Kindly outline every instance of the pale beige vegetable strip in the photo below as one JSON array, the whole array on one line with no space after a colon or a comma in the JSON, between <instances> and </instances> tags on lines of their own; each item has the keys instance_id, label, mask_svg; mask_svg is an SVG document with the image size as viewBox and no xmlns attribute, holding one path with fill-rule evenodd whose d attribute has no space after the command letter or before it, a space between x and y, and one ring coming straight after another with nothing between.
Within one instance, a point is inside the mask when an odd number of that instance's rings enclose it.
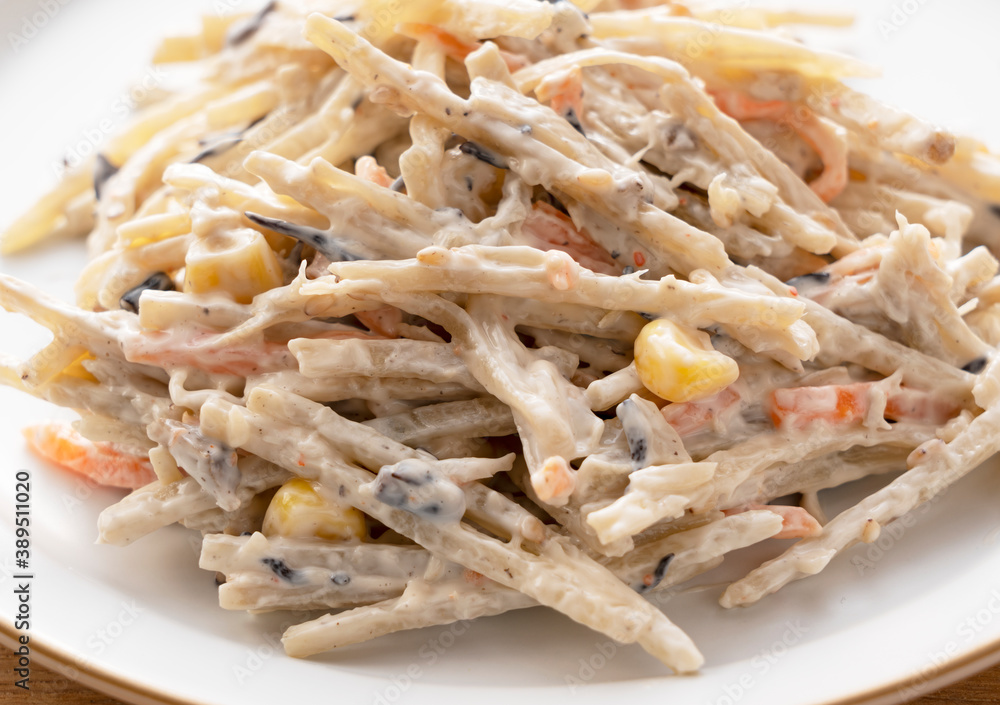
<instances>
[{"instance_id":1,"label":"pale beige vegetable strip","mask_svg":"<svg viewBox=\"0 0 1000 705\"><path fill-rule=\"evenodd\" d=\"M819 536L802 539L780 557L767 562L727 588L721 600L724 606L748 605L794 580L817 574L841 551L863 539L869 520L880 529L916 507L932 499L1000 450L1000 406L995 398L991 398L987 409L953 440L947 443L937 439L927 441L911 454L908 461L909 470L886 487L870 495L829 522ZM1000 363L994 361L981 386L997 385Z\"/></svg>"},{"instance_id":2,"label":"pale beige vegetable strip","mask_svg":"<svg viewBox=\"0 0 1000 705\"><path fill-rule=\"evenodd\" d=\"M117 503L104 510L98 518L98 542L120 546L125 546L158 529L179 521L186 516L209 510L216 506L216 500L191 477L187 477L169 484L157 482L135 491ZM291 477L290 473L274 465L249 456L240 462L241 480L237 495L241 503L245 503L264 490L278 486Z\"/></svg>"},{"instance_id":3,"label":"pale beige vegetable strip","mask_svg":"<svg viewBox=\"0 0 1000 705\"><path fill-rule=\"evenodd\" d=\"M284 638L286 644L307 644L310 649L329 649L363 641L400 630L450 623L532 606L537 603L526 596L482 577L458 574L453 568L443 565L428 568L432 575L411 581L401 597L336 615L329 615L289 629ZM659 590L695 576L719 564L725 553L765 539L781 529L781 518L769 511L753 511L732 517L720 518L701 527L680 530L664 539L649 543L625 559L609 561L608 565L623 581L640 591ZM652 584L651 575L667 554L673 554L668 570L658 583Z\"/></svg>"},{"instance_id":4,"label":"pale beige vegetable strip","mask_svg":"<svg viewBox=\"0 0 1000 705\"><path fill-rule=\"evenodd\" d=\"M817 352L810 329L798 323L803 307L796 300L773 297L766 290L759 297L720 285L706 276L698 283L688 283L669 275L656 283L635 277L613 277L592 273L562 253L521 247L488 248L478 245L451 250L433 248L422 250L414 261L382 263L376 262L352 262L330 265L335 278L307 283L299 291L306 295L367 293L390 286L395 293L430 291L448 291L530 297L535 300L557 303L581 303L592 306L630 311L642 311L674 318L695 327L719 324L736 338L753 347L772 347L800 359L807 359ZM487 271L479 266L481 262L495 265Z\"/></svg>"},{"instance_id":5,"label":"pale beige vegetable strip","mask_svg":"<svg viewBox=\"0 0 1000 705\"><path fill-rule=\"evenodd\" d=\"M431 580L419 579L411 582L401 597L335 615L329 615L287 630L283 640L286 645L304 642L317 649L329 649L363 641L397 631L473 619L532 606L537 603L525 595L488 580L480 584L474 579L447 573ZM690 579L717 566L728 552L769 538L781 529L781 517L770 511L751 511L736 516L720 518L701 527L679 531L661 540L649 543L623 558L609 561L607 565L622 581L645 593L649 590L657 591ZM653 584L655 570L667 554L672 554L667 570L658 583Z\"/></svg>"},{"instance_id":6,"label":"pale beige vegetable strip","mask_svg":"<svg viewBox=\"0 0 1000 705\"><path fill-rule=\"evenodd\" d=\"M344 68L370 85L385 86L395 92L395 97L457 131L523 163L522 167L536 170L540 182L588 203L602 212L625 218L643 233L644 241L668 259L673 267L683 272L700 267L717 270L726 266L728 260L718 240L641 201L639 195L644 188L642 179L634 172L616 167L614 175L606 169L591 168L524 134L500 118L516 112L518 106L538 111L536 102L527 103L517 92L492 85L489 96L474 96L469 102L457 96L441 81L430 75L415 72L383 54L338 22L313 14L307 24L307 37L342 63ZM474 85L483 86L483 80L478 78Z\"/></svg>"},{"instance_id":7,"label":"pale beige vegetable strip","mask_svg":"<svg viewBox=\"0 0 1000 705\"><path fill-rule=\"evenodd\" d=\"M258 390L248 398L248 409L219 402L214 408L226 425L236 425L241 446L262 457L302 470L288 459L289 439L302 437L297 450L306 456L306 471L320 476L326 485L345 487L345 500L437 554L457 561L504 585L513 586L541 603L552 607L623 642L637 642L676 671L686 672L697 668L703 660L691 641L659 612L570 545L549 535L542 541L538 557L478 533L418 520L414 515L388 507L367 494L362 488L373 479L368 472L337 459L340 453L329 442L339 443L343 434L336 428L344 423L332 411L276 391ZM302 428L316 429L304 434ZM307 655L309 649L296 655ZM202 407L203 420L207 409Z\"/></svg>"},{"instance_id":8,"label":"pale beige vegetable strip","mask_svg":"<svg viewBox=\"0 0 1000 705\"><path fill-rule=\"evenodd\" d=\"M570 66L601 66L611 64L623 64L641 69L664 79L671 86L661 94L674 119L678 118L707 145L721 163L715 166L714 173L737 174L743 187L749 189L753 177L766 179L789 205L771 203L764 211L781 210L781 216L772 222L788 226L781 231L789 241L817 254L825 254L838 245L841 251L850 252L856 245L856 241L837 216L782 162L769 150L764 149L716 106L703 90L694 84L686 71L677 63L658 57L642 57L625 52L596 48L556 57L533 65L514 76L522 92L533 90L544 76ZM799 214L820 212L832 227ZM699 184L707 189L709 184Z\"/></svg>"},{"instance_id":9,"label":"pale beige vegetable strip","mask_svg":"<svg viewBox=\"0 0 1000 705\"><path fill-rule=\"evenodd\" d=\"M512 322L503 320L504 314L501 307L483 297L473 297L466 310L437 296L425 294L402 294L382 286L378 299L443 325L459 341L462 358L470 371L491 394L510 406L521 437L533 484L543 500L557 506L565 503L573 490L573 472L568 465L569 460L587 454L601 436L601 422L584 403L583 392L563 378L551 363L535 359L514 334Z\"/></svg>"},{"instance_id":10,"label":"pale beige vegetable strip","mask_svg":"<svg viewBox=\"0 0 1000 705\"><path fill-rule=\"evenodd\" d=\"M438 438L470 438L494 436L504 436L516 433L516 427L509 409L505 404L489 396L479 399L422 406L409 412L373 419L364 423L382 434L411 447L420 445Z\"/></svg>"},{"instance_id":11,"label":"pale beige vegetable strip","mask_svg":"<svg viewBox=\"0 0 1000 705\"><path fill-rule=\"evenodd\" d=\"M408 582L426 571L430 555L419 546L360 544L337 544L309 539L266 537L259 532L249 536L208 535L203 538L199 567L224 573L228 581L219 590L220 605L225 609L239 610L332 608L371 603L401 593ZM296 581L289 583L274 583L274 573L267 564L278 559L295 572Z\"/></svg>"},{"instance_id":12,"label":"pale beige vegetable strip","mask_svg":"<svg viewBox=\"0 0 1000 705\"><path fill-rule=\"evenodd\" d=\"M651 37L667 54L683 63L685 59L698 68L725 65L758 71L775 70L787 70L790 66L807 76L842 78L851 77L875 77L879 72L872 67L848 56L814 49L784 37L681 17L671 17L655 10L634 12L609 12L592 14L589 20L598 39L638 37ZM706 30L714 40L704 51L696 54L685 51Z\"/></svg>"}]
</instances>

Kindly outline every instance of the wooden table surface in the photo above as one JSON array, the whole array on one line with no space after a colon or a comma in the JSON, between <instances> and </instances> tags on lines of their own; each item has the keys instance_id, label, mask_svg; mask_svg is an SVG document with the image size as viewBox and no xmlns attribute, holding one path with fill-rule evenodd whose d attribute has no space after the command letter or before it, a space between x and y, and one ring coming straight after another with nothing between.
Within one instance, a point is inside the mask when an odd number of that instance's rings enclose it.
<instances>
[{"instance_id":1,"label":"wooden table surface","mask_svg":"<svg viewBox=\"0 0 1000 705\"><path fill-rule=\"evenodd\" d=\"M36 664L31 665L31 689L30 694L15 687L12 671L15 656L8 650L0 647L0 705L11 703L57 703L61 705L122 705L121 701L103 695ZM1000 704L1000 665L945 689L913 701L913 705L967 705Z\"/></svg>"}]
</instances>

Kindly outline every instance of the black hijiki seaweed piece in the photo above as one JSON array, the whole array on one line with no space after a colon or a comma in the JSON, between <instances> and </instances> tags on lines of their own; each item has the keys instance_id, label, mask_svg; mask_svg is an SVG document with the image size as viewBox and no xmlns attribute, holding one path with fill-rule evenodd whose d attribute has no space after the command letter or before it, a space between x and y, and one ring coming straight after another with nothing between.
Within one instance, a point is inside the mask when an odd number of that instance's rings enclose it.
<instances>
[{"instance_id":1,"label":"black hijiki seaweed piece","mask_svg":"<svg viewBox=\"0 0 1000 705\"><path fill-rule=\"evenodd\" d=\"M223 137L207 147L190 160L190 163L198 163L205 159L222 153L238 145L243 141L242 137Z\"/></svg>"},{"instance_id":2,"label":"black hijiki seaweed piece","mask_svg":"<svg viewBox=\"0 0 1000 705\"><path fill-rule=\"evenodd\" d=\"M395 466L383 466L375 480L373 494L376 499L386 505L406 511L431 521L448 520L459 520L465 511L465 501L463 492L451 481L436 477L429 464L418 461L404 461ZM417 488L429 488L431 492L419 492Z\"/></svg>"},{"instance_id":3,"label":"black hijiki seaweed piece","mask_svg":"<svg viewBox=\"0 0 1000 705\"><path fill-rule=\"evenodd\" d=\"M563 116L575 130L585 137L586 137L586 133L574 108L569 107Z\"/></svg>"},{"instance_id":4,"label":"black hijiki seaweed piece","mask_svg":"<svg viewBox=\"0 0 1000 705\"><path fill-rule=\"evenodd\" d=\"M645 464L647 455L648 446L645 438L638 438L630 441L630 457L634 464L641 465Z\"/></svg>"},{"instance_id":5,"label":"black hijiki seaweed piece","mask_svg":"<svg viewBox=\"0 0 1000 705\"><path fill-rule=\"evenodd\" d=\"M297 582L300 576L299 572L289 567L283 560L271 558L263 558L260 562L267 567L277 576L289 582L293 583Z\"/></svg>"},{"instance_id":6,"label":"black hijiki seaweed piece","mask_svg":"<svg viewBox=\"0 0 1000 705\"><path fill-rule=\"evenodd\" d=\"M354 261L366 259L341 247L328 232L307 226L300 225L246 211L244 215L252 222L279 234L286 235L314 248L332 261Z\"/></svg>"},{"instance_id":7,"label":"black hijiki seaweed piece","mask_svg":"<svg viewBox=\"0 0 1000 705\"><path fill-rule=\"evenodd\" d=\"M161 271L153 274L142 283L126 292L120 299L119 304L122 309L135 313L139 312L139 301L142 293L147 290L164 291L172 291L176 290L173 280L166 273Z\"/></svg>"},{"instance_id":8,"label":"black hijiki seaweed piece","mask_svg":"<svg viewBox=\"0 0 1000 705\"><path fill-rule=\"evenodd\" d=\"M815 272L802 275L789 280L785 283L791 286L798 286L806 284L824 284L828 283L831 277L830 273L826 272Z\"/></svg>"},{"instance_id":9,"label":"black hijiki seaweed piece","mask_svg":"<svg viewBox=\"0 0 1000 705\"><path fill-rule=\"evenodd\" d=\"M982 356L976 358L965 365L961 369L966 372L973 374L980 374L985 368L989 361L987 357Z\"/></svg>"},{"instance_id":10,"label":"black hijiki seaweed piece","mask_svg":"<svg viewBox=\"0 0 1000 705\"><path fill-rule=\"evenodd\" d=\"M244 128L243 133L247 132L261 123L267 118L270 113L266 113L255 119L248 124L246 128Z\"/></svg>"},{"instance_id":11,"label":"black hijiki seaweed piece","mask_svg":"<svg viewBox=\"0 0 1000 705\"><path fill-rule=\"evenodd\" d=\"M102 154L98 153L95 162L93 176L94 189L96 200L100 201L102 197L103 188L107 181L119 171L119 167L114 165Z\"/></svg>"},{"instance_id":12,"label":"black hijiki seaweed piece","mask_svg":"<svg viewBox=\"0 0 1000 705\"><path fill-rule=\"evenodd\" d=\"M633 470L637 470L646 467L649 444L646 425L641 421L641 413L635 402L631 399L625 399L618 407L617 414L622 424L622 428L626 438Z\"/></svg>"},{"instance_id":13,"label":"black hijiki seaweed piece","mask_svg":"<svg viewBox=\"0 0 1000 705\"><path fill-rule=\"evenodd\" d=\"M226 40L227 45L232 46L236 46L246 41L259 30L265 18L278 7L276 0L271 0L253 16L249 18L244 22L238 23L231 28L227 35Z\"/></svg>"},{"instance_id":14,"label":"black hijiki seaweed piece","mask_svg":"<svg viewBox=\"0 0 1000 705\"><path fill-rule=\"evenodd\" d=\"M640 594L656 588L662 580L668 568L674 557L673 552L663 557L657 565L652 574L652 579L649 584L643 583L639 585L636 589Z\"/></svg>"},{"instance_id":15,"label":"black hijiki seaweed piece","mask_svg":"<svg viewBox=\"0 0 1000 705\"><path fill-rule=\"evenodd\" d=\"M415 472L398 469L388 473L384 471L380 473L376 480L374 494L379 501L392 507L434 515L440 512L440 507L430 503L425 506L413 507L413 498L408 487L418 487L433 482L433 477L429 469Z\"/></svg>"},{"instance_id":16,"label":"black hijiki seaweed piece","mask_svg":"<svg viewBox=\"0 0 1000 705\"><path fill-rule=\"evenodd\" d=\"M502 169L508 169L509 167L506 161L503 157L488 149L474 142L468 141L459 145L460 152L474 157L492 166Z\"/></svg>"},{"instance_id":17,"label":"black hijiki seaweed piece","mask_svg":"<svg viewBox=\"0 0 1000 705\"><path fill-rule=\"evenodd\" d=\"M202 139L198 143L206 149L199 153L188 163L198 163L207 158L225 152L241 143L245 134L261 123L268 117L268 112L252 121L244 128L221 136L213 139Z\"/></svg>"}]
</instances>

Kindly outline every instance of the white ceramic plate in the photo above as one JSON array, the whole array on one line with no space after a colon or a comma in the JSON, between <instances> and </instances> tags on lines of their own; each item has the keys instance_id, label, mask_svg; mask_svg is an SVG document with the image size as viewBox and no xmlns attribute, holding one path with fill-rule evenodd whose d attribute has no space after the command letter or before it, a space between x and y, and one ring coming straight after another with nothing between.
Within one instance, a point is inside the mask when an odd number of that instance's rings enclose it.
<instances>
[{"instance_id":1,"label":"white ceramic plate","mask_svg":"<svg viewBox=\"0 0 1000 705\"><path fill-rule=\"evenodd\" d=\"M718 588L678 595L662 606L701 645L708 662L700 676L673 678L637 647L620 647L546 609L534 609L463 625L399 634L308 661L291 660L274 648L285 618L224 612L216 607L214 576L196 568L197 539L184 529L167 530L125 549L94 545L96 515L121 493L95 488L26 454L18 430L25 423L63 413L3 389L0 394L0 566L10 570L14 561L13 508L16 470L29 469L32 477L31 642L34 657L104 690L136 702L188 701L201 704L306 703L557 702L602 703L646 698L686 704L884 702L911 697L1000 661L1000 515L998 467L985 467L911 518L886 530L877 545L856 547L817 578L794 584L753 608L726 612L716 605ZM54 181L55 165L68 150L84 151L122 121L123 86L149 75L143 65L155 40L165 30L192 26L195 9L212 12L240 6L240 0L180 0L136 3L122 0L4 0L0 16L0 228ZM973 132L1000 146L1000 111L993 85L1000 58L994 28L1000 25L1000 3L969 0L936 3L917 0L853 1L862 18L850 38L824 33L825 40L885 66L887 79L867 84L868 90L956 129ZM0 270L23 276L69 299L83 249L76 243L0 261ZM16 316L0 318L2 351L24 355L45 343L46 335ZM0 570L0 641L12 645L16 581ZM757 551L735 557L715 579L738 576L764 557ZM859 493L857 487L829 494L839 508Z\"/></svg>"}]
</instances>

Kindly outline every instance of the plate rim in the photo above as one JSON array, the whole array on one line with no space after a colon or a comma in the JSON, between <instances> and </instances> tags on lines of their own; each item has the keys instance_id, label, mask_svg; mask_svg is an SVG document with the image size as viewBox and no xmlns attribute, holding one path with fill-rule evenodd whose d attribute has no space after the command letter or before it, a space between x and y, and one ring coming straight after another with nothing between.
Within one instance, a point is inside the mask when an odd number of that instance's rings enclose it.
<instances>
[{"instance_id":1,"label":"plate rim","mask_svg":"<svg viewBox=\"0 0 1000 705\"><path fill-rule=\"evenodd\" d=\"M39 637L29 631L32 656L42 665L94 690L132 705L214 705L208 700L194 700L171 694L120 673L109 667L88 662L77 666L72 650L50 644L45 637ZM961 655L956 656L936 667L936 673L928 679L918 673L870 688L864 691L830 700L816 701L810 705L877 705L907 702L924 697L1000 663L1000 637ZM0 645L13 651L18 642L20 634L11 621L0 614ZM902 698L902 692L911 688L917 692L913 698Z\"/></svg>"},{"instance_id":2,"label":"plate rim","mask_svg":"<svg viewBox=\"0 0 1000 705\"><path fill-rule=\"evenodd\" d=\"M69 649L51 644L46 637L40 637L30 630L26 630L30 640L31 657L45 667L89 688L132 705L206 705L207 701L190 699L170 694L107 667L92 663L80 664L80 659ZM18 644L21 634L7 618L0 614L0 645L13 652Z\"/></svg>"}]
</instances>

